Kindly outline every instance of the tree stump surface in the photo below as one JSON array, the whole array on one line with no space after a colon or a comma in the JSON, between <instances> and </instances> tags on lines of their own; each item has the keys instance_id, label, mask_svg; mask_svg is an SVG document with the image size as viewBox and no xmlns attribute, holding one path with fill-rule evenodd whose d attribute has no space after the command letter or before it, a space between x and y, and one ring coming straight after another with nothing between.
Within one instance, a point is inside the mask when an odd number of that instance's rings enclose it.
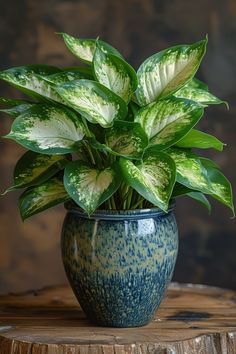
<instances>
[{"instance_id":1,"label":"tree stump surface","mask_svg":"<svg viewBox=\"0 0 236 354\"><path fill-rule=\"evenodd\" d=\"M69 286L59 286L36 291L32 291L22 294L0 295L0 354L191 354L195 353L200 354L236 354L236 293L232 291L216 288L198 285L172 283L169 288L155 317L148 326L136 328L113 328L97 327L88 322Z\"/></svg>"}]
</instances>

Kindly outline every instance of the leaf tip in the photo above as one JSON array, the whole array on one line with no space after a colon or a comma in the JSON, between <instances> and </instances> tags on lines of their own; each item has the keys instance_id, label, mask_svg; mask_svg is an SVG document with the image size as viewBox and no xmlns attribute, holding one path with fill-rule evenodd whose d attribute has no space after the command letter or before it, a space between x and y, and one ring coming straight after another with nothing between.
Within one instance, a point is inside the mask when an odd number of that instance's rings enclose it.
<instances>
[{"instance_id":1,"label":"leaf tip","mask_svg":"<svg viewBox=\"0 0 236 354\"><path fill-rule=\"evenodd\" d=\"M230 110L230 107L228 102L226 101L221 101L221 103L225 105L228 111Z\"/></svg>"},{"instance_id":2,"label":"leaf tip","mask_svg":"<svg viewBox=\"0 0 236 354\"><path fill-rule=\"evenodd\" d=\"M1 136L2 139L13 139L14 136L11 132L5 135Z\"/></svg>"},{"instance_id":3,"label":"leaf tip","mask_svg":"<svg viewBox=\"0 0 236 354\"><path fill-rule=\"evenodd\" d=\"M232 200L232 203L230 207L230 208L232 212L232 216L230 218L231 220L235 219L235 210L234 205Z\"/></svg>"},{"instance_id":4,"label":"leaf tip","mask_svg":"<svg viewBox=\"0 0 236 354\"><path fill-rule=\"evenodd\" d=\"M20 209L20 214L22 222L24 223L25 221L30 215L25 214L23 210L21 209L21 205L19 209Z\"/></svg>"},{"instance_id":5,"label":"leaf tip","mask_svg":"<svg viewBox=\"0 0 236 354\"><path fill-rule=\"evenodd\" d=\"M11 187L9 188L8 188L0 194L2 196L6 195L7 193L11 191Z\"/></svg>"},{"instance_id":6,"label":"leaf tip","mask_svg":"<svg viewBox=\"0 0 236 354\"><path fill-rule=\"evenodd\" d=\"M59 35L63 37L63 38L67 36L69 36L64 32L53 32L57 35Z\"/></svg>"}]
</instances>

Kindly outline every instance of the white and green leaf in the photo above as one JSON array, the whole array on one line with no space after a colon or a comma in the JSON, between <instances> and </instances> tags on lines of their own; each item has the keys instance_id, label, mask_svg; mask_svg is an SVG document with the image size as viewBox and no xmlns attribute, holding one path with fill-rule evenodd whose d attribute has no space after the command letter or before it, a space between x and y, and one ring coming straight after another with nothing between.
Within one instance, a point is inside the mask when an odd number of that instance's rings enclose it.
<instances>
[{"instance_id":1,"label":"white and green leaf","mask_svg":"<svg viewBox=\"0 0 236 354\"><path fill-rule=\"evenodd\" d=\"M199 104L189 100L171 97L148 105L137 112L135 119L136 122L139 122L145 131L149 139L149 144L157 146L159 150L163 150L179 141L184 136L195 126L202 116L204 111L202 107Z\"/></svg>"},{"instance_id":2,"label":"white and green leaf","mask_svg":"<svg viewBox=\"0 0 236 354\"><path fill-rule=\"evenodd\" d=\"M109 53L105 53L98 44L93 58L93 62L94 72L96 77L99 82L108 88L119 96L127 103L130 101L131 96L136 89L138 84L136 73L134 69L125 61L121 58L115 55Z\"/></svg>"},{"instance_id":3,"label":"white and green leaf","mask_svg":"<svg viewBox=\"0 0 236 354\"><path fill-rule=\"evenodd\" d=\"M178 45L162 51L153 55L144 61L138 70L137 74L139 83L136 93L136 96L140 105L144 106L157 100L169 96L186 84L195 74L198 69L206 49L207 39L206 39L191 45Z\"/></svg>"},{"instance_id":4,"label":"white and green leaf","mask_svg":"<svg viewBox=\"0 0 236 354\"><path fill-rule=\"evenodd\" d=\"M68 164L65 168L64 181L65 188L68 193L73 200L83 209L90 215L97 209L97 207L112 196L118 188L121 182L121 181L117 172L114 168L110 167L103 169L99 169L90 166L86 164L82 161L73 161Z\"/></svg>"},{"instance_id":5,"label":"white and green leaf","mask_svg":"<svg viewBox=\"0 0 236 354\"><path fill-rule=\"evenodd\" d=\"M175 97L177 97L189 99L199 103L203 105L203 106L207 106L213 104L220 104L224 103L228 108L228 104L224 101L221 100L212 94L208 91L201 89L199 89L186 85L176 92L174 93Z\"/></svg>"},{"instance_id":6,"label":"white and green leaf","mask_svg":"<svg viewBox=\"0 0 236 354\"><path fill-rule=\"evenodd\" d=\"M116 121L112 128L106 130L105 135L105 141L107 146L113 151L122 156L132 158L141 158L144 151L148 144L148 140L147 136L145 132L139 123L123 121Z\"/></svg>"},{"instance_id":7,"label":"white and green leaf","mask_svg":"<svg viewBox=\"0 0 236 354\"><path fill-rule=\"evenodd\" d=\"M31 108L37 104L33 103L24 103L19 105L13 106L10 108L8 108L0 109L0 111L6 113L15 118L16 117L20 115L26 111L30 108Z\"/></svg>"},{"instance_id":8,"label":"white and green leaf","mask_svg":"<svg viewBox=\"0 0 236 354\"><path fill-rule=\"evenodd\" d=\"M56 154L69 153L78 150L80 141L82 140L85 134L83 124L80 118L73 112L65 107L61 107L48 104L38 104L16 118L13 123L10 133L6 137L14 140L26 148L33 151L45 154Z\"/></svg>"},{"instance_id":9,"label":"white and green leaf","mask_svg":"<svg viewBox=\"0 0 236 354\"><path fill-rule=\"evenodd\" d=\"M76 110L89 121L92 123L99 123L102 127L107 128L112 126L114 120L119 119L124 119L127 113L127 107L124 101L117 95L101 84L97 82L89 80L75 80L67 83L56 88L57 91L60 95L70 106Z\"/></svg>"},{"instance_id":10,"label":"white and green leaf","mask_svg":"<svg viewBox=\"0 0 236 354\"><path fill-rule=\"evenodd\" d=\"M184 148L198 148L205 149L212 148L216 150L221 151L223 150L225 144L215 137L211 135L198 130L192 129L180 140L176 143L176 146Z\"/></svg>"},{"instance_id":11,"label":"white and green leaf","mask_svg":"<svg viewBox=\"0 0 236 354\"><path fill-rule=\"evenodd\" d=\"M20 197L19 201L19 205L21 216L23 220L33 215L43 211L51 207L64 202L71 199L65 190L62 180L57 177L53 178L37 186L27 189Z\"/></svg>"},{"instance_id":12,"label":"white and green leaf","mask_svg":"<svg viewBox=\"0 0 236 354\"><path fill-rule=\"evenodd\" d=\"M61 34L68 49L78 58L83 61L87 63L91 63L92 62L94 53L96 49L96 43L100 44L99 45L105 53L111 53L118 56L122 57L120 53L117 50L107 43L99 39L95 40L96 39L84 39L76 38L72 36L65 33L61 33Z\"/></svg>"},{"instance_id":13,"label":"white and green leaf","mask_svg":"<svg viewBox=\"0 0 236 354\"><path fill-rule=\"evenodd\" d=\"M15 167L14 172L14 184L9 188L5 191L7 192L22 188L33 186L44 182L61 170L62 170L69 161L69 157L64 155L51 155L39 154L32 151L28 151L20 158Z\"/></svg>"},{"instance_id":14,"label":"white and green leaf","mask_svg":"<svg viewBox=\"0 0 236 354\"><path fill-rule=\"evenodd\" d=\"M177 182L189 188L203 193L208 194L219 200L230 208L234 213L233 199L232 194L232 190L231 186L229 182L226 178L208 159L204 159L200 158L195 154L188 150L181 149L175 148L168 149L168 153L175 162L177 170Z\"/></svg>"},{"instance_id":15,"label":"white and green leaf","mask_svg":"<svg viewBox=\"0 0 236 354\"><path fill-rule=\"evenodd\" d=\"M155 149L156 148L150 148L144 156L142 163L136 165L130 160L123 158L120 159L120 164L125 181L134 189L147 200L161 209L167 212L169 204L169 202L176 179L176 170L174 161L166 154Z\"/></svg>"},{"instance_id":16,"label":"white and green leaf","mask_svg":"<svg viewBox=\"0 0 236 354\"><path fill-rule=\"evenodd\" d=\"M51 83L55 85L61 85L69 81L84 79L93 79L93 76L83 72L83 70L79 69L67 69L69 70L64 70L58 73L52 74L45 77L43 78L46 80Z\"/></svg>"},{"instance_id":17,"label":"white and green leaf","mask_svg":"<svg viewBox=\"0 0 236 354\"><path fill-rule=\"evenodd\" d=\"M54 89L52 85L47 81L42 78L60 71L60 70L56 68L44 65L30 65L28 66L24 66L8 69L4 71L0 72L0 79L4 80L16 87L24 93L34 98L42 100L52 100L60 103L64 103L61 98Z\"/></svg>"}]
</instances>

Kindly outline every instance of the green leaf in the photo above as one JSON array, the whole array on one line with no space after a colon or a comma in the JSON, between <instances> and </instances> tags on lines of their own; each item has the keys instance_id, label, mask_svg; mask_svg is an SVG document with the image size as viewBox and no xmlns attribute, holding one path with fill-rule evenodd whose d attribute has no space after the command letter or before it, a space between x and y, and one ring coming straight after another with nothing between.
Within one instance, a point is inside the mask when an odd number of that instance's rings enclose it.
<instances>
[{"instance_id":1,"label":"green leaf","mask_svg":"<svg viewBox=\"0 0 236 354\"><path fill-rule=\"evenodd\" d=\"M207 158L206 158L199 156L198 157L199 159L205 167L214 168L218 169L218 170L220 169L217 163Z\"/></svg>"},{"instance_id":2,"label":"green leaf","mask_svg":"<svg viewBox=\"0 0 236 354\"><path fill-rule=\"evenodd\" d=\"M189 192L191 193L187 193L186 195L197 201L207 208L207 209L210 214L212 207L211 209L211 205L210 203L204 194L200 192Z\"/></svg>"},{"instance_id":3,"label":"green leaf","mask_svg":"<svg viewBox=\"0 0 236 354\"><path fill-rule=\"evenodd\" d=\"M148 136L150 145L156 145L160 151L174 144L190 131L189 130L200 120L203 113L203 108L198 104L192 101L178 98L171 97L155 103L150 104L138 111L135 121L140 123Z\"/></svg>"},{"instance_id":4,"label":"green leaf","mask_svg":"<svg viewBox=\"0 0 236 354\"><path fill-rule=\"evenodd\" d=\"M26 104L31 103L29 101L17 99L6 98L4 97L0 97L0 104L6 105L10 107L12 107L23 104Z\"/></svg>"},{"instance_id":5,"label":"green leaf","mask_svg":"<svg viewBox=\"0 0 236 354\"><path fill-rule=\"evenodd\" d=\"M177 170L177 182L178 182L189 188L212 196L217 199L224 204L231 208L234 213L233 199L232 194L232 190L231 186L229 182L226 178L208 159L204 159L200 158L195 154L190 151L176 148L172 148L168 150L169 154L175 162Z\"/></svg>"},{"instance_id":6,"label":"green leaf","mask_svg":"<svg viewBox=\"0 0 236 354\"><path fill-rule=\"evenodd\" d=\"M194 78L187 82L187 84L183 87L191 87L197 89L206 90L204 91L209 91L208 85L202 81L198 79L195 76Z\"/></svg>"},{"instance_id":7,"label":"green leaf","mask_svg":"<svg viewBox=\"0 0 236 354\"><path fill-rule=\"evenodd\" d=\"M17 189L24 188L32 186L37 185L44 182L54 175L58 172L65 167L65 166L69 161L67 156L63 155L50 155L40 154L30 151L28 151L20 158L15 167L14 172L14 185L6 190L6 192L12 191Z\"/></svg>"},{"instance_id":8,"label":"green leaf","mask_svg":"<svg viewBox=\"0 0 236 354\"><path fill-rule=\"evenodd\" d=\"M118 96L104 86L97 82L88 80L75 80L77 81L72 81L65 84L56 88L57 91L65 101L67 101L70 106L76 110L88 120L92 123L99 123L102 127L107 128L112 126L115 119L122 119L126 117L127 111L127 107L124 101Z\"/></svg>"},{"instance_id":9,"label":"green leaf","mask_svg":"<svg viewBox=\"0 0 236 354\"><path fill-rule=\"evenodd\" d=\"M97 47L93 59L94 72L98 81L105 86L122 98L127 104L131 97L132 93L136 90L138 83L136 73L132 67L126 62L123 59L112 54L106 53L98 46Z\"/></svg>"},{"instance_id":10,"label":"green leaf","mask_svg":"<svg viewBox=\"0 0 236 354\"><path fill-rule=\"evenodd\" d=\"M107 43L101 40L89 39L79 39L65 33L60 33L63 37L65 43L68 49L78 58L83 61L87 63L91 63L92 62L94 53L96 49L96 43L100 44L99 45L105 53L111 53L120 57L122 57L120 53L117 50Z\"/></svg>"},{"instance_id":11,"label":"green leaf","mask_svg":"<svg viewBox=\"0 0 236 354\"><path fill-rule=\"evenodd\" d=\"M144 150L148 144L148 139L146 134L139 123L130 122L122 121L116 121L113 127L106 130L105 135L105 140L108 147L112 150L120 155L131 158L141 158Z\"/></svg>"},{"instance_id":12,"label":"green leaf","mask_svg":"<svg viewBox=\"0 0 236 354\"><path fill-rule=\"evenodd\" d=\"M180 45L169 48L153 55L144 61L138 70L137 74L139 83L136 93L137 98L140 105L144 106L161 98L167 97L179 89L191 79L195 74L205 53L207 41L206 39L191 45Z\"/></svg>"},{"instance_id":13,"label":"green leaf","mask_svg":"<svg viewBox=\"0 0 236 354\"><path fill-rule=\"evenodd\" d=\"M221 171L212 164L213 165L210 164L211 160L203 158L200 159L200 160L204 168L206 169L208 177L211 183L212 187L212 191L210 194L211 196L227 206L232 210L233 214L235 217L235 213L233 199L232 188L231 184Z\"/></svg>"},{"instance_id":14,"label":"green leaf","mask_svg":"<svg viewBox=\"0 0 236 354\"><path fill-rule=\"evenodd\" d=\"M21 216L23 220L33 215L43 211L51 207L64 202L70 199L70 198L65 190L63 183L58 177L55 177L37 186L27 189L20 197L19 201L19 205Z\"/></svg>"},{"instance_id":15,"label":"green leaf","mask_svg":"<svg viewBox=\"0 0 236 354\"><path fill-rule=\"evenodd\" d=\"M59 95L55 91L50 83L43 79L42 77L47 76L53 73L59 72L60 70L56 68L48 66L40 65L31 65L27 66L24 66L8 69L4 71L0 72L0 79L4 80L16 87L23 92L28 95L32 97L37 99L52 100L57 102L64 103L63 102Z\"/></svg>"},{"instance_id":16,"label":"green leaf","mask_svg":"<svg viewBox=\"0 0 236 354\"><path fill-rule=\"evenodd\" d=\"M146 152L142 163L135 165L132 161L122 158L120 160L120 165L125 179L127 183L147 200L164 211L168 211L169 199L170 199L176 178L176 170L174 162L167 154L158 151L153 147Z\"/></svg>"},{"instance_id":17,"label":"green leaf","mask_svg":"<svg viewBox=\"0 0 236 354\"><path fill-rule=\"evenodd\" d=\"M206 149L211 148L215 149L219 151L222 151L225 144L215 137L211 135L198 130L192 129L180 140L176 143L176 146L184 148L197 148Z\"/></svg>"},{"instance_id":18,"label":"green leaf","mask_svg":"<svg viewBox=\"0 0 236 354\"><path fill-rule=\"evenodd\" d=\"M185 187L185 186L178 183L176 183L174 188L173 191L172 196L173 198L186 195L187 196L199 202L203 205L208 209L209 213L211 212L211 205L210 203L204 194L200 192L192 190L192 189Z\"/></svg>"},{"instance_id":19,"label":"green leaf","mask_svg":"<svg viewBox=\"0 0 236 354\"><path fill-rule=\"evenodd\" d=\"M110 197L117 190L119 186L121 181L119 176L116 170L111 167L101 170L90 166L86 164L82 161L74 161L65 166L64 182L65 188L72 199L83 209L90 215L95 211L97 207Z\"/></svg>"},{"instance_id":20,"label":"green leaf","mask_svg":"<svg viewBox=\"0 0 236 354\"><path fill-rule=\"evenodd\" d=\"M15 119L12 126L11 131L6 137L14 140L26 148L33 151L45 154L59 154L77 151L79 146L78 142L82 140L84 136L84 127L79 117L74 113L65 107L61 108L60 107L48 104L39 104L36 106L32 107Z\"/></svg>"},{"instance_id":21,"label":"green leaf","mask_svg":"<svg viewBox=\"0 0 236 354\"><path fill-rule=\"evenodd\" d=\"M221 104L223 103L227 105L228 108L228 104L224 101L221 100L209 92L201 89L199 89L186 85L176 92L174 93L175 97L177 97L189 99L202 104L203 106L207 106L213 104Z\"/></svg>"},{"instance_id":22,"label":"green leaf","mask_svg":"<svg viewBox=\"0 0 236 354\"><path fill-rule=\"evenodd\" d=\"M13 107L4 109L0 109L0 111L8 114L13 117L16 117L20 115L26 111L30 108L31 108L37 104L31 103L24 103Z\"/></svg>"}]
</instances>

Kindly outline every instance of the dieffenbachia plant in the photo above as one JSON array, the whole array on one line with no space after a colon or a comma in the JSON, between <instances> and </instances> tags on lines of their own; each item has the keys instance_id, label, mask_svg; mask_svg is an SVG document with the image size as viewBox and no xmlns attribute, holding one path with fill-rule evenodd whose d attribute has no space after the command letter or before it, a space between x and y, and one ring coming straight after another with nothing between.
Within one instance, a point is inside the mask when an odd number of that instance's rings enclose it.
<instances>
[{"instance_id":1,"label":"dieffenbachia plant","mask_svg":"<svg viewBox=\"0 0 236 354\"><path fill-rule=\"evenodd\" d=\"M224 144L218 139L195 128L208 105L225 103L209 92L207 85L194 77L206 51L207 38L191 45L178 45L154 54L143 62L137 72L127 63L119 52L108 44L98 39L78 39L63 33L62 36L68 49L86 65L62 69L44 65L31 65L12 68L1 72L0 77L32 98L21 100L0 98L0 102L6 107L0 110L9 114L14 118L10 133L5 138L13 139L28 150L15 165L13 185L6 192L25 188L20 198L20 210L23 219L57 204L71 200L91 215L97 208L118 210L158 207L167 213L170 200L182 195L188 196L202 203L210 210L210 204L206 196L211 196L228 206L234 213L231 185L215 163L198 155L193 149L206 149L211 148L222 151Z\"/></svg>"}]
</instances>

